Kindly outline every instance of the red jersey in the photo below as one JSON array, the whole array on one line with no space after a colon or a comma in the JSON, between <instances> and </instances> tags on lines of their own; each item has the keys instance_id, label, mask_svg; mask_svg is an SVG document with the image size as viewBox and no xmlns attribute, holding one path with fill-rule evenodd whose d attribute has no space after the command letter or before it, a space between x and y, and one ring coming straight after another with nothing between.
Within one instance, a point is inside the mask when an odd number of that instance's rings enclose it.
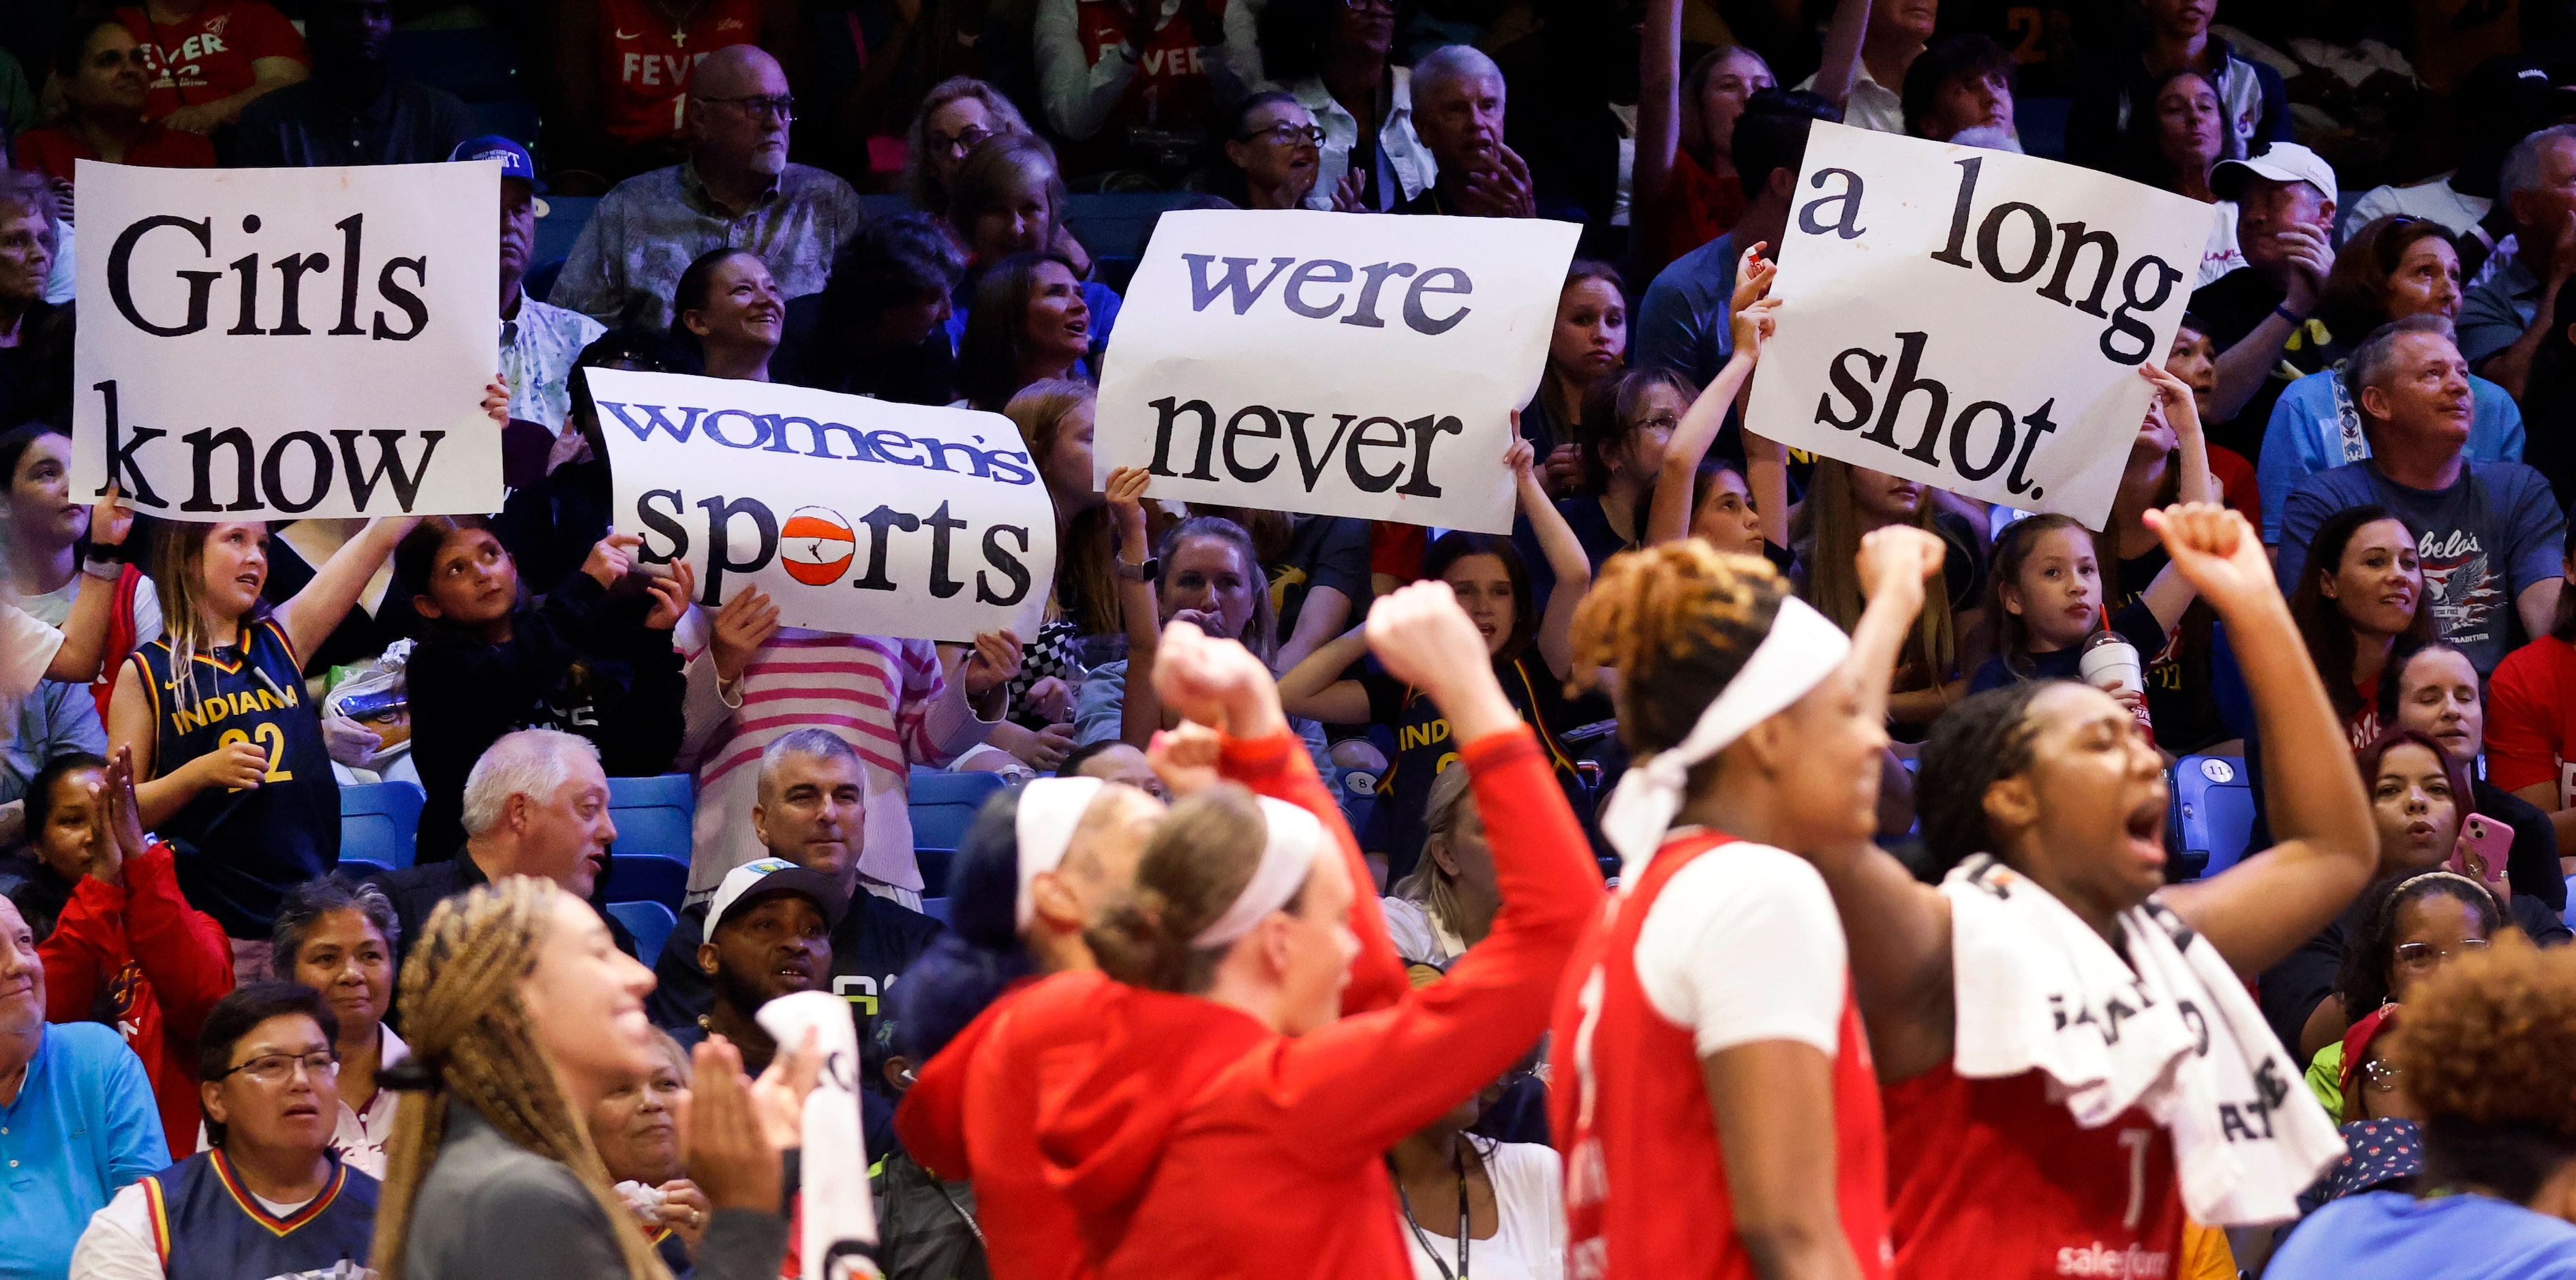
<instances>
[{"instance_id":1,"label":"red jersey","mask_svg":"<svg viewBox=\"0 0 2576 1280\"><path fill-rule=\"evenodd\" d=\"M143 48L150 80L145 116L156 121L185 106L206 105L241 92L256 82L255 61L262 58L283 57L310 65L304 39L280 12L262 0L207 0L194 17L173 23L154 23L144 6L121 8L116 15Z\"/></svg>"},{"instance_id":2,"label":"red jersey","mask_svg":"<svg viewBox=\"0 0 2576 1280\"><path fill-rule=\"evenodd\" d=\"M2509 792L2542 783L2553 784L2556 809L2576 806L2576 769L2571 769L2569 743L2576 738L2576 646L2544 635L2508 655L2493 672L2487 702L2486 745L2489 782Z\"/></svg>"},{"instance_id":3,"label":"red jersey","mask_svg":"<svg viewBox=\"0 0 2576 1280\"><path fill-rule=\"evenodd\" d=\"M1193 19L1194 10L1205 12L1199 22L1212 29L1220 28L1227 0L1188 0L1137 52L1134 73L1100 129L1088 138L1065 142L1067 171L1081 172L1133 163L1125 145L1128 129L1205 129L1214 117L1214 92ZM1090 67L1121 56L1131 15L1127 5L1115 0L1077 0L1075 22L1077 35ZM1164 0L1135 0L1158 5Z\"/></svg>"},{"instance_id":4,"label":"red jersey","mask_svg":"<svg viewBox=\"0 0 2576 1280\"><path fill-rule=\"evenodd\" d=\"M2169 1134L2135 1107L2101 1128L2081 1129L2063 1106L2048 1099L2044 1077L2036 1071L1997 1080L1963 1080L1946 1065L1885 1089L1890 1179L1895 1190L1890 1210L1898 1280L1942 1280L1970 1276L1996 1280L2097 1276L2106 1280L2157 1280L2176 1276L2186 1222Z\"/></svg>"},{"instance_id":5,"label":"red jersey","mask_svg":"<svg viewBox=\"0 0 2576 1280\"><path fill-rule=\"evenodd\" d=\"M762 37L760 0L706 0L679 26L650 0L598 0L601 98L604 130L612 137L629 145L671 137L681 128L687 82L694 67L716 49L759 42Z\"/></svg>"},{"instance_id":6,"label":"red jersey","mask_svg":"<svg viewBox=\"0 0 2576 1280\"><path fill-rule=\"evenodd\" d=\"M1640 939L1659 899L1677 875L1725 846L1793 857L1713 831L1670 837L1642 875L1605 909L1577 951L1559 995L1552 1031L1551 1129L1564 1156L1569 1279L1692 1277L1701 1280L1751 1280L1759 1274L1733 1228L1724 1158L1704 1082L1698 1031L1669 1017L1650 993L1637 961ZM1833 1065L1837 1202L1849 1246L1865 1277L1887 1276L1884 1138L1875 1073L1844 969ZM1830 901L1815 880L1824 920L1801 922L1809 929L1833 924Z\"/></svg>"},{"instance_id":7,"label":"red jersey","mask_svg":"<svg viewBox=\"0 0 2576 1280\"><path fill-rule=\"evenodd\" d=\"M197 1033L209 1009L235 985L231 946L215 919L189 906L178 889L173 851L167 843L156 843L121 867L122 884L113 885L85 875L78 883L53 932L37 949L45 973L48 1021L85 1021L102 1012L144 1064L174 1162L194 1154L201 1107L197 1079Z\"/></svg>"},{"instance_id":8,"label":"red jersey","mask_svg":"<svg viewBox=\"0 0 2576 1280\"><path fill-rule=\"evenodd\" d=\"M15 168L67 181L74 179L76 161L104 159L80 135L66 128L49 127L31 130L17 138L14 148ZM209 138L151 123L119 163L140 167L187 168L211 168L216 166L216 154Z\"/></svg>"}]
</instances>

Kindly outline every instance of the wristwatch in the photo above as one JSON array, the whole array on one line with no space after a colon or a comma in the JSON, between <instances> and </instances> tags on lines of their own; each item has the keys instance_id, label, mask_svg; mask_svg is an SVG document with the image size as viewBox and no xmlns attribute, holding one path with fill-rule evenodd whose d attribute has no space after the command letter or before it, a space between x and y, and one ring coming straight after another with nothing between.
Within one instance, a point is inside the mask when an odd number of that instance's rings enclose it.
<instances>
[{"instance_id":1,"label":"wristwatch","mask_svg":"<svg viewBox=\"0 0 2576 1280\"><path fill-rule=\"evenodd\" d=\"M1129 581L1150 582L1159 580L1159 558L1149 558L1140 565L1130 563L1121 558L1113 557L1113 568L1119 577Z\"/></svg>"}]
</instances>

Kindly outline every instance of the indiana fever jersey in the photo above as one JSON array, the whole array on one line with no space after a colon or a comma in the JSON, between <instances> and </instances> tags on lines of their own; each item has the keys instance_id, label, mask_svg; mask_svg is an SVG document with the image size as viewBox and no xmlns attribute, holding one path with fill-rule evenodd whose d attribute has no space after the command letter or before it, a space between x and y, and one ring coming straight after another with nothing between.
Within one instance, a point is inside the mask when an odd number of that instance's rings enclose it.
<instances>
[{"instance_id":1,"label":"indiana fever jersey","mask_svg":"<svg viewBox=\"0 0 2576 1280\"><path fill-rule=\"evenodd\" d=\"M2039 1072L1992 1080L1963 1080L1946 1065L1884 1089L1889 1128L1890 1213L1898 1280L1942 1280L1971 1276L2000 1280L2087 1276L2107 1280L2155 1280L2177 1276L2185 1218L2169 1134L2134 1107L2100 1129L2079 1128L2065 1107L2050 1100Z\"/></svg>"},{"instance_id":2,"label":"indiana fever jersey","mask_svg":"<svg viewBox=\"0 0 2576 1280\"><path fill-rule=\"evenodd\" d=\"M316 1199L280 1218L242 1186L220 1150L210 1150L142 1181L155 1246L168 1280L241 1280L323 1274L348 1261L363 1267L368 1257L379 1188L377 1180L342 1165L332 1153L333 1173Z\"/></svg>"},{"instance_id":3,"label":"indiana fever jersey","mask_svg":"<svg viewBox=\"0 0 2576 1280\"><path fill-rule=\"evenodd\" d=\"M337 786L320 732L318 713L305 697L298 656L274 619L263 617L244 625L245 647L194 655L191 687L173 677L171 643L166 637L137 648L131 660L141 664L155 724L154 775L166 777L189 762L237 742L249 742L265 752L266 764L259 786L237 791L215 786L201 792L157 832L175 848L180 886L189 902L215 918L232 938L266 937L282 892L336 866L340 828Z\"/></svg>"},{"instance_id":4,"label":"indiana fever jersey","mask_svg":"<svg viewBox=\"0 0 2576 1280\"><path fill-rule=\"evenodd\" d=\"M718 48L756 42L762 37L760 0L703 0L678 24L653 0L600 0L596 44L602 59L599 72L605 131L622 143L633 144L677 136L681 128L685 91L693 68Z\"/></svg>"},{"instance_id":5,"label":"indiana fever jersey","mask_svg":"<svg viewBox=\"0 0 2576 1280\"><path fill-rule=\"evenodd\" d=\"M1663 936L1650 936L1642 964L1640 938L1677 876L1708 858L1741 862L1692 874L1671 899L1677 908L1701 906L1688 899L1734 898L1704 919L1721 923L1693 935L1725 934L1724 911L1761 897L1754 910L1804 929L1830 931L1830 954L1841 954L1839 924L1814 869L1784 852L1707 831L1671 836L1640 877L1612 899L1573 957L1553 1022L1552 1128L1565 1155L1568 1280L1752 1279L1759 1274L1734 1229L1724 1158L1704 1081L1700 1030L1670 1017L1653 992L1665 989ZM1835 964L1840 999L1828 988L1802 1025L1832 1026L1836 1192L1843 1230L1863 1277L1887 1277L1884 1140L1874 1071L1844 965ZM1723 993L1702 992L1701 1018L1711 1025L1728 1017ZM1804 877L1807 892L1775 904L1763 886ZM1767 984L1758 964L1730 965L1744 983ZM1824 1036L1802 1032L1781 1038L1815 1042Z\"/></svg>"}]
</instances>

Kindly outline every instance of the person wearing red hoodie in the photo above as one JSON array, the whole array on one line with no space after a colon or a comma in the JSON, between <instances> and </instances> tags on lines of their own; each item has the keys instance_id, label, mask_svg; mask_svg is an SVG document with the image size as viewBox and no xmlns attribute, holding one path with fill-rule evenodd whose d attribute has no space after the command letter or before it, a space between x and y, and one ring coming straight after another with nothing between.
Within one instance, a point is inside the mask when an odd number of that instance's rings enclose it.
<instances>
[{"instance_id":1,"label":"person wearing red hoodie","mask_svg":"<svg viewBox=\"0 0 2576 1280\"><path fill-rule=\"evenodd\" d=\"M1084 930L1132 890L1138 861L1164 807L1136 788L1084 779L1042 779L986 805L952 864L952 931L905 974L893 995L909 1055L924 1063L897 1112L896 1126L910 1156L944 1178L971 1180L991 1273L999 1280L1074 1280L1094 1274L1077 1235L1074 1211L1048 1179L1035 1139L1036 1081L1030 1066L1051 1047L1016 1012L1026 997L1078 1006L1110 981L1099 971ZM1159 736L1151 756L1168 776L1193 775L1185 790L1223 779L1304 809L1335 833L1354 875L1366 874L1357 846L1300 740L1280 712L1274 680L1240 681L1233 706L1212 712L1225 734L1190 725ZM1350 927L1362 942L1342 1008L1353 1011L1390 1005L1408 986L1372 895L1352 903ZM1157 682L1178 689L1200 666L1157 662ZM1209 698L1183 690L1184 705L1209 708ZM1181 645L1208 643L1193 630Z\"/></svg>"},{"instance_id":2,"label":"person wearing red hoodie","mask_svg":"<svg viewBox=\"0 0 2576 1280\"><path fill-rule=\"evenodd\" d=\"M1623 859L1620 891L1584 942L1557 998L1551 1131L1565 1154L1569 1273L1583 1277L1856 1278L1885 1276L1884 1135L1876 1086L1831 893L1802 852L1875 834L1886 702L1896 657L1943 556L1939 539L1900 525L1869 534L1857 558L1869 605L1852 637L1795 596L1769 563L1690 539L1612 558L1574 620L1578 668L1617 671L1621 735L1637 759L1602 813L1601 827Z\"/></svg>"},{"instance_id":3,"label":"person wearing red hoodie","mask_svg":"<svg viewBox=\"0 0 2576 1280\"><path fill-rule=\"evenodd\" d=\"M103 995L109 1019L145 1065L173 1161L193 1155L200 1114L196 1035L208 1012L235 985L231 948L218 922L187 904L177 885L173 848L164 841L145 842L129 750L120 749L79 800L91 808L90 862L48 938L37 947L45 972L48 1022L90 1021ZM79 785L77 771L56 785Z\"/></svg>"},{"instance_id":4,"label":"person wearing red hoodie","mask_svg":"<svg viewBox=\"0 0 2576 1280\"><path fill-rule=\"evenodd\" d=\"M1326 842L1324 825L1302 811L1221 786L1176 805L1139 864L1136 895L1088 932L1093 951L1115 983L1097 983L1074 1000L1033 998L1022 1008L1032 1040L1055 1048L1032 1068L1039 1082L1038 1145L1079 1221L1085 1247L1101 1280L1135 1277L1308 1276L1350 1280L1396 1280L1413 1275L1384 1152L1508 1068L1543 1030L1547 997L1600 897L1598 869L1541 749L1494 678L1482 638L1445 583L1426 582L1379 600L1366 626L1372 650L1393 675L1427 692L1449 719L1489 828L1503 906L1491 933L1439 983L1364 1013L1344 1014L1342 995L1361 945L1349 917L1368 880ZM1173 630L1157 658L1157 688L1190 719L1228 718L1271 675L1241 648Z\"/></svg>"}]
</instances>

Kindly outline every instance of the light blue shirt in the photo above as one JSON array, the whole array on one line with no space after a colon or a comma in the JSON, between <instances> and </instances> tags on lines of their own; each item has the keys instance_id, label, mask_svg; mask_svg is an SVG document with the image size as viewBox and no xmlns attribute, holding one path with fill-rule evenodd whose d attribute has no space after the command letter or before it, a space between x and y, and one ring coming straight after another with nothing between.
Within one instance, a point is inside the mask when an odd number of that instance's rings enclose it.
<instances>
[{"instance_id":1,"label":"light blue shirt","mask_svg":"<svg viewBox=\"0 0 2576 1280\"><path fill-rule=\"evenodd\" d=\"M2410 1280L2576 1280L2576 1225L2487 1195L2463 1194L2420 1200L2400 1192L2365 1193L2328 1204L2299 1225L2272 1260L2265 1274L2275 1280L2331 1280L2367 1276L2406 1277Z\"/></svg>"},{"instance_id":2,"label":"light blue shirt","mask_svg":"<svg viewBox=\"0 0 2576 1280\"><path fill-rule=\"evenodd\" d=\"M2292 382L2277 400L2262 441L2256 478L2262 501L2263 540L2270 545L2279 541L2282 516L2292 492L2309 476L2359 459L2345 456L2336 383L2342 373L2340 368L2307 375ZM2464 451L2471 460L2520 462L2526 439L2521 412L2509 393L2493 382L2471 375L2472 425ZM2360 458L2371 456L2366 436L2356 438Z\"/></svg>"},{"instance_id":3,"label":"light blue shirt","mask_svg":"<svg viewBox=\"0 0 2576 1280\"><path fill-rule=\"evenodd\" d=\"M87 1022L47 1025L14 1104L0 1107L0 1280L65 1276L74 1247L90 1219L122 1187L172 1164L151 1086L141 1062L111 1027Z\"/></svg>"}]
</instances>

